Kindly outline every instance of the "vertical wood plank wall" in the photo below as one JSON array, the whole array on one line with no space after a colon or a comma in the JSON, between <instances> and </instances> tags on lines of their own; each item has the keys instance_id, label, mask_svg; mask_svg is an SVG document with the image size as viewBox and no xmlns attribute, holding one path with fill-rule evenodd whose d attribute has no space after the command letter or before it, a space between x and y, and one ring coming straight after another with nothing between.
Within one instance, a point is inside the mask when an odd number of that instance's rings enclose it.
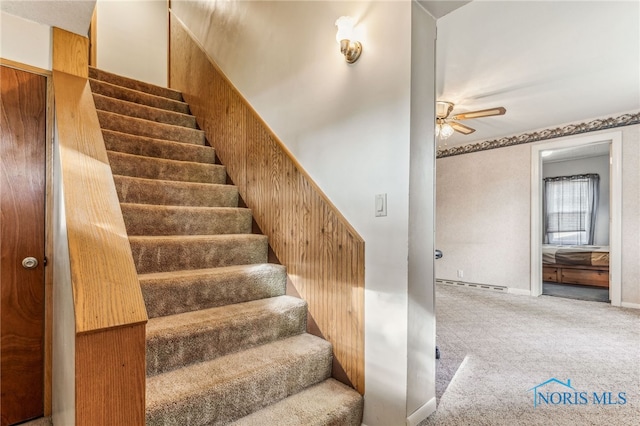
<instances>
[{"instance_id":1,"label":"vertical wood plank wall","mask_svg":"<svg viewBox=\"0 0 640 426\"><path fill-rule=\"evenodd\" d=\"M54 27L53 32L53 78L59 151L70 265L70 282L56 282L55 286L72 287L73 302L56 300L54 306L73 306L74 336L62 335L63 340L74 340L75 352L66 356L75 358L75 402L66 404L75 408L75 425L145 425L145 327L147 315L96 111L88 81L88 39Z\"/></svg>"},{"instance_id":2,"label":"vertical wood plank wall","mask_svg":"<svg viewBox=\"0 0 640 426\"><path fill-rule=\"evenodd\" d=\"M364 393L364 241L323 194L289 152L208 56L180 21L172 13L170 32L170 86L182 92L198 122L217 154L247 205L253 212L257 224L269 239L270 246L281 263L286 266L290 278L300 296L308 302L310 315L318 326L323 337L333 344L335 360L344 371L352 384L360 393Z\"/></svg>"}]
</instances>

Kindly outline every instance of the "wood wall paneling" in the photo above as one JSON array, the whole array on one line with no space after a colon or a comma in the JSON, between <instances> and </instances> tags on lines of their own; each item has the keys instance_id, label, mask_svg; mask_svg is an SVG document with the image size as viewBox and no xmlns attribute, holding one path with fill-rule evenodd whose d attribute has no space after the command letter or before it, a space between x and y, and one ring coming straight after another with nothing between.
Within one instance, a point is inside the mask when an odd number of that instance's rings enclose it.
<instances>
[{"instance_id":1,"label":"wood wall paneling","mask_svg":"<svg viewBox=\"0 0 640 426\"><path fill-rule=\"evenodd\" d=\"M140 325L112 329L76 336L76 425L145 425L145 376L138 373L145 370L145 325Z\"/></svg>"},{"instance_id":2,"label":"wood wall paneling","mask_svg":"<svg viewBox=\"0 0 640 426\"><path fill-rule=\"evenodd\" d=\"M78 35L62 29L55 27L53 29L53 52L52 65L54 71L59 71L85 78L88 78L88 52L89 42L87 38L79 36Z\"/></svg>"},{"instance_id":3,"label":"wood wall paneling","mask_svg":"<svg viewBox=\"0 0 640 426\"><path fill-rule=\"evenodd\" d=\"M362 239L316 185L287 149L228 80L178 19L171 14L170 87L182 91L193 112L232 180L236 185L260 228L269 238L270 245L281 263L285 265L297 293L308 302L310 315L318 326L321 335L333 344L335 359L358 391L364 394L364 243Z\"/></svg>"}]
</instances>

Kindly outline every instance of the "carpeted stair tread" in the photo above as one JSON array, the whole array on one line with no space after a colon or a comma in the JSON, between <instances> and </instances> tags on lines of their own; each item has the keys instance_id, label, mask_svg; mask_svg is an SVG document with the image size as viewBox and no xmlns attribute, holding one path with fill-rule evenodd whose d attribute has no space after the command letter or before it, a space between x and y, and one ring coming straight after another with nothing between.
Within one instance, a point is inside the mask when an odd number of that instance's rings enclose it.
<instances>
[{"instance_id":1,"label":"carpeted stair tread","mask_svg":"<svg viewBox=\"0 0 640 426\"><path fill-rule=\"evenodd\" d=\"M148 106L132 102L97 94L93 94L94 102L97 110L112 112L128 116L152 121L195 129L197 126L195 117L191 115Z\"/></svg>"},{"instance_id":2,"label":"carpeted stair tread","mask_svg":"<svg viewBox=\"0 0 640 426\"><path fill-rule=\"evenodd\" d=\"M325 426L329 425L342 426L361 426L363 402L363 398L353 389L333 379L328 379L322 382L240 419L230 424L230 426L271 426L275 425L282 426Z\"/></svg>"},{"instance_id":3,"label":"carpeted stair tread","mask_svg":"<svg viewBox=\"0 0 640 426\"><path fill-rule=\"evenodd\" d=\"M179 112L185 114L189 114L190 110L187 103L135 90L91 78L89 78L90 86L93 94L98 94L141 104L162 109Z\"/></svg>"},{"instance_id":4,"label":"carpeted stair tread","mask_svg":"<svg viewBox=\"0 0 640 426\"><path fill-rule=\"evenodd\" d=\"M275 264L263 263L264 264L237 265L209 269L191 270L143 274L139 275L139 279L149 318L168 315L172 315L184 312L215 307L284 295L286 290L286 270L284 266Z\"/></svg>"},{"instance_id":5,"label":"carpeted stair tread","mask_svg":"<svg viewBox=\"0 0 640 426\"><path fill-rule=\"evenodd\" d=\"M181 92L168 88L141 81L115 74L102 70L93 67L89 67L89 77L94 79L135 90L179 101L184 101Z\"/></svg>"},{"instance_id":6,"label":"carpeted stair tread","mask_svg":"<svg viewBox=\"0 0 640 426\"><path fill-rule=\"evenodd\" d=\"M153 157L149 157L112 151L107 151L113 174L151 179L169 180L176 181L218 184L224 184L226 181L226 169L223 165L180 161Z\"/></svg>"},{"instance_id":7,"label":"carpeted stair tread","mask_svg":"<svg viewBox=\"0 0 640 426\"><path fill-rule=\"evenodd\" d=\"M163 140L140 136L108 130L103 130L103 136L107 150L151 157L163 158L173 160L213 164L215 163L215 150L209 146Z\"/></svg>"},{"instance_id":8,"label":"carpeted stair tread","mask_svg":"<svg viewBox=\"0 0 640 426\"><path fill-rule=\"evenodd\" d=\"M125 133L159 139L188 143L192 143L198 145L206 145L204 132L200 130L166 124L109 112L97 110L98 116L102 129L112 130Z\"/></svg>"},{"instance_id":9,"label":"carpeted stair tread","mask_svg":"<svg viewBox=\"0 0 640 426\"><path fill-rule=\"evenodd\" d=\"M252 230L252 211L246 208L214 207L168 206L142 204L120 203L128 235L204 235L227 234L249 234Z\"/></svg>"},{"instance_id":10,"label":"carpeted stair tread","mask_svg":"<svg viewBox=\"0 0 640 426\"><path fill-rule=\"evenodd\" d=\"M233 421L274 403L326 379L330 376L332 353L330 343L309 334L302 334L249 349L147 378L146 389L146 422L147 426L162 425L221 425Z\"/></svg>"},{"instance_id":11,"label":"carpeted stair tread","mask_svg":"<svg viewBox=\"0 0 640 426\"><path fill-rule=\"evenodd\" d=\"M170 371L183 366L213 359L218 357L303 333L306 328L306 301L288 295L264 299L150 319L146 327L146 355L148 376Z\"/></svg>"},{"instance_id":12,"label":"carpeted stair tread","mask_svg":"<svg viewBox=\"0 0 640 426\"><path fill-rule=\"evenodd\" d=\"M185 182L166 181L114 175L114 181L120 202L162 205L173 205L219 207L236 207L238 203L238 191L236 187L231 185L212 184Z\"/></svg>"},{"instance_id":13,"label":"carpeted stair tread","mask_svg":"<svg viewBox=\"0 0 640 426\"><path fill-rule=\"evenodd\" d=\"M194 269L202 269L233 265L267 263L267 236L255 234L232 234L230 235L144 236L130 236L129 240L135 264L139 274Z\"/></svg>"}]
</instances>

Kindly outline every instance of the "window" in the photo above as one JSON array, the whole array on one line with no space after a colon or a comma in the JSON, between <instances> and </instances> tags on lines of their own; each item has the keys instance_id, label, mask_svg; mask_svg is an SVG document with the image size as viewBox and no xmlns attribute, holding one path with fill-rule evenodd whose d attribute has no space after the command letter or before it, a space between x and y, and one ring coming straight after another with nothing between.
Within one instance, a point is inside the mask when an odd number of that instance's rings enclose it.
<instances>
[{"instance_id":1,"label":"window","mask_svg":"<svg viewBox=\"0 0 640 426\"><path fill-rule=\"evenodd\" d=\"M544 178L544 232L543 241L548 244L569 245L593 245L599 189L599 175L595 174L579 175Z\"/></svg>"}]
</instances>

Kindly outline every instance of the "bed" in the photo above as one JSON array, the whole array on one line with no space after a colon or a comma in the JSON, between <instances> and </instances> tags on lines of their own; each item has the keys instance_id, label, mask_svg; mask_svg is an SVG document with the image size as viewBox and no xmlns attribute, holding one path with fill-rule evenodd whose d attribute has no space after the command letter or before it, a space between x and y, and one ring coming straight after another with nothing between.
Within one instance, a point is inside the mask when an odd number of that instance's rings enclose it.
<instances>
[{"instance_id":1,"label":"bed","mask_svg":"<svg viewBox=\"0 0 640 426\"><path fill-rule=\"evenodd\" d=\"M543 272L543 281L567 284L586 285L609 288L609 246L575 246L543 245L542 250Z\"/></svg>"}]
</instances>

